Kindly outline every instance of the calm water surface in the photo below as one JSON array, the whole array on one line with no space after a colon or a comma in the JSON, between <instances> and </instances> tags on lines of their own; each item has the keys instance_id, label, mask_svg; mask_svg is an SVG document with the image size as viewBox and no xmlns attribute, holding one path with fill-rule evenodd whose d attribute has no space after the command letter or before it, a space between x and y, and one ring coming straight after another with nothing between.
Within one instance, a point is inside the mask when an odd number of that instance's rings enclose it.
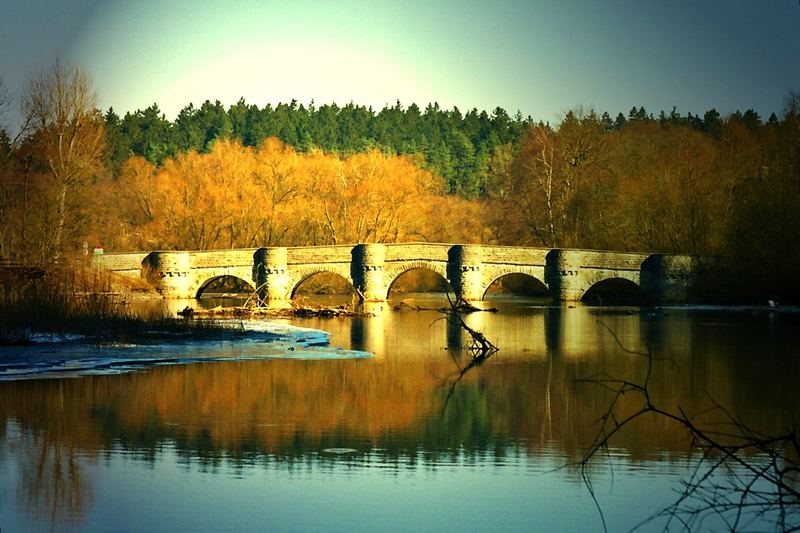
<instances>
[{"instance_id":1,"label":"calm water surface","mask_svg":"<svg viewBox=\"0 0 800 533\"><path fill-rule=\"evenodd\" d=\"M230 360L190 364L143 366L136 371L65 378L0 382L0 529L4 531L69 530L114 531L307 530L602 531L601 517L576 467L561 467L578 459L591 442L611 395L596 386L575 381L601 373L636 381L644 378L647 358L624 351L609 332L613 331L627 350L651 352L655 358L651 385L657 404L699 413L717 401L757 428L776 433L799 421L800 317L794 313L677 308L651 309L548 306L526 299L495 300L499 313L472 313L466 320L502 348L495 356L457 381L469 338L434 311L384 311L372 318L294 320L294 325L328 331L332 346L375 354L369 358L314 359L238 358L229 345L221 349ZM590 476L610 531L629 530L674 500L695 456L686 435L663 419L646 419L614 439L609 456L594 465ZM659 530L663 522L645 522L642 530Z\"/></svg>"}]
</instances>

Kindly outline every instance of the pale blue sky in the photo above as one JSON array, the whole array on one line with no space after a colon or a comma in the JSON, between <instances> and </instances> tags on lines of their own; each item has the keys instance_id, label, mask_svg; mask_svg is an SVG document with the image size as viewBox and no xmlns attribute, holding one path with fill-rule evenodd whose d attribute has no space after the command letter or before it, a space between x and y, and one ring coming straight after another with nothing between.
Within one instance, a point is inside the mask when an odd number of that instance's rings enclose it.
<instances>
[{"instance_id":1,"label":"pale blue sky","mask_svg":"<svg viewBox=\"0 0 800 533\"><path fill-rule=\"evenodd\" d=\"M218 99L229 106L241 97L260 106L294 98L303 103L353 102L380 108L399 99L404 105L437 101L443 107L519 110L537 119L554 120L575 105L616 113L640 105L655 113L677 106L680 111L698 113L714 107L724 114L753 107L765 117L781 110L789 90L800 91L800 5L797 0L635 0L445 2L441 1L304 1L72 0L0 0L0 73L11 92L17 92L31 73L56 59L85 66L94 81L103 110L112 105L120 114L157 103L171 120L186 103Z\"/></svg>"}]
</instances>

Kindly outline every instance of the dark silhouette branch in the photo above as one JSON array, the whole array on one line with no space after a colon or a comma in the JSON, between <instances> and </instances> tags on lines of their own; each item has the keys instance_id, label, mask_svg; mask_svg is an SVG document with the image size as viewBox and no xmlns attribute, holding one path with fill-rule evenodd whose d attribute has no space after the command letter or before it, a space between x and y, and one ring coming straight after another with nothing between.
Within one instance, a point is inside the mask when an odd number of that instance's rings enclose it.
<instances>
[{"instance_id":1,"label":"dark silhouette branch","mask_svg":"<svg viewBox=\"0 0 800 533\"><path fill-rule=\"evenodd\" d=\"M679 406L672 412L653 403L649 388L654 358L649 350L645 353L626 349L614 332L606 328L624 352L647 357L647 371L642 383L599 374L578 381L595 385L612 392L613 397L599 420L599 428L592 443L578 463L581 469L581 476L598 510L605 531L607 525L590 477L589 468L597 456L604 455L611 463L610 442L620 431L647 415L660 417L673 422L691 438L692 447L701 451L688 478L683 480L683 487L676 500L637 525L635 529L658 518L666 518L665 531L674 520L687 530L701 529L705 521L714 516L721 520L730 531L751 527L757 519L769 521L780 531L800 531L800 450L795 426L778 436L766 435L751 428L742 420L717 403L701 414L716 412L724 417L723 428L705 427ZM622 415L619 410L622 397L637 395L641 406L631 414Z\"/></svg>"},{"instance_id":2,"label":"dark silhouette branch","mask_svg":"<svg viewBox=\"0 0 800 533\"><path fill-rule=\"evenodd\" d=\"M450 293L446 293L450 307L440 310L445 320L465 331L472 340L465 350L470 356L468 363L457 371L450 384L447 396L443 405L442 412L443 415L451 398L458 384L469 371L480 366L493 355L498 352L499 348L486 338L484 334L470 327L464 320L460 313L479 310L458 297L455 301L451 298ZM458 362L454 357L456 364L460 366Z\"/></svg>"}]
</instances>

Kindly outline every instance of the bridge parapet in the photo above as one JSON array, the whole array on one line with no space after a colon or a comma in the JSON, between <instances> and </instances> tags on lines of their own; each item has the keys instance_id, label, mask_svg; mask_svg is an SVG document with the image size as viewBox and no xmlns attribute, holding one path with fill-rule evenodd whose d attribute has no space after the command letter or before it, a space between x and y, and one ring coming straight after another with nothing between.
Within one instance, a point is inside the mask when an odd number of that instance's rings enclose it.
<instances>
[{"instance_id":1,"label":"bridge parapet","mask_svg":"<svg viewBox=\"0 0 800 533\"><path fill-rule=\"evenodd\" d=\"M577 261L582 268L590 268L612 270L623 270L640 271L642 263L652 254L629 252L599 251L593 250L563 250L569 251L572 256L578 258Z\"/></svg>"},{"instance_id":2,"label":"bridge parapet","mask_svg":"<svg viewBox=\"0 0 800 533\"><path fill-rule=\"evenodd\" d=\"M510 265L518 265L543 266L546 264L546 257L551 248L514 247L496 246L482 246L484 263L496 263Z\"/></svg>"},{"instance_id":3,"label":"bridge parapet","mask_svg":"<svg viewBox=\"0 0 800 533\"><path fill-rule=\"evenodd\" d=\"M250 249L239 249L225 250L199 251L189 252L190 256L191 268L210 268L233 267L252 267L253 263L253 255L257 249L254 248Z\"/></svg>"},{"instance_id":4,"label":"bridge parapet","mask_svg":"<svg viewBox=\"0 0 800 533\"><path fill-rule=\"evenodd\" d=\"M105 254L92 255L92 266L132 277L141 277L142 262L149 253L137 252L135 253Z\"/></svg>"},{"instance_id":5,"label":"bridge parapet","mask_svg":"<svg viewBox=\"0 0 800 533\"><path fill-rule=\"evenodd\" d=\"M349 263L351 260L352 245L335 245L333 246L295 247L287 248L287 264L293 264L326 263Z\"/></svg>"},{"instance_id":6,"label":"bridge parapet","mask_svg":"<svg viewBox=\"0 0 800 533\"><path fill-rule=\"evenodd\" d=\"M448 252L453 245L440 243L398 243L396 244L387 244L386 247L385 261L390 262L403 261L407 261L411 258L420 261L437 261L446 262L448 259Z\"/></svg>"}]
</instances>

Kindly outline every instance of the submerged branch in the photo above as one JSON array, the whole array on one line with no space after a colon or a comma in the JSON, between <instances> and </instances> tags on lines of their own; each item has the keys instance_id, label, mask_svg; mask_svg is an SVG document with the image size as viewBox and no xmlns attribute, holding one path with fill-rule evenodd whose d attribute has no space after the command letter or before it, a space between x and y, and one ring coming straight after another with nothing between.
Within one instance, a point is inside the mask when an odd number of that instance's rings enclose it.
<instances>
[{"instance_id":1,"label":"submerged branch","mask_svg":"<svg viewBox=\"0 0 800 533\"><path fill-rule=\"evenodd\" d=\"M483 333L476 330L467 325L463 318L459 313L460 308L459 303L466 303L459 299L452 301L448 292L448 300L450 307L443 311L444 319L450 323L457 326L471 337L471 343L466 347L466 351L470 356L469 362L458 370L450 385L442 410L443 415L450 400L453 395L457 385L470 370L480 366L493 355L499 351L499 348L490 341Z\"/></svg>"}]
</instances>

